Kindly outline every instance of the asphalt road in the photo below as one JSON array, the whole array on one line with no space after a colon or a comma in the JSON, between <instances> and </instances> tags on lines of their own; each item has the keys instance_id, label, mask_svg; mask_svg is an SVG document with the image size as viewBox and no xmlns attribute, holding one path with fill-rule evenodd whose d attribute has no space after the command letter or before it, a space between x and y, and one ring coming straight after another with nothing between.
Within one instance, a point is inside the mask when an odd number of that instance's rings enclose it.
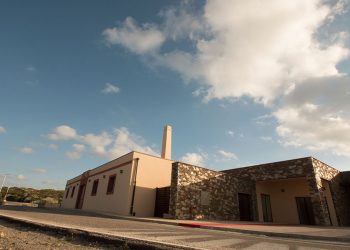
<instances>
[{"instance_id":1,"label":"asphalt road","mask_svg":"<svg viewBox=\"0 0 350 250\"><path fill-rule=\"evenodd\" d=\"M273 237L259 236L237 233L186 227L128 220L104 217L100 217L95 214L79 211L66 211L31 208L5 207L0 207L0 215L9 216L55 226L77 229L113 236L152 242L152 244L163 243L180 247L190 247L196 249L246 249L250 250L257 249L298 249L302 250L325 249L350 249L350 243L331 242L277 238Z\"/></svg>"}]
</instances>

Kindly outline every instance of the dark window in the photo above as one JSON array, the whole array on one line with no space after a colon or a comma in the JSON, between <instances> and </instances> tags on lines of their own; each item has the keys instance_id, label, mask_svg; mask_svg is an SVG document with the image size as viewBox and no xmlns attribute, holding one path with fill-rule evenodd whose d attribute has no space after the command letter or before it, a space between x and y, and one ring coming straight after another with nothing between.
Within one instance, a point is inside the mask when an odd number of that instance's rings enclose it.
<instances>
[{"instance_id":1,"label":"dark window","mask_svg":"<svg viewBox=\"0 0 350 250\"><path fill-rule=\"evenodd\" d=\"M115 183L116 179L116 175L113 175L109 177L107 189L107 194L113 194L114 192Z\"/></svg>"},{"instance_id":2,"label":"dark window","mask_svg":"<svg viewBox=\"0 0 350 250\"><path fill-rule=\"evenodd\" d=\"M67 187L66 194L65 198L67 199L69 192L70 189L68 188Z\"/></svg>"},{"instance_id":3,"label":"dark window","mask_svg":"<svg viewBox=\"0 0 350 250\"><path fill-rule=\"evenodd\" d=\"M75 185L72 190L71 197L71 199L74 195L75 189Z\"/></svg>"},{"instance_id":4,"label":"dark window","mask_svg":"<svg viewBox=\"0 0 350 250\"><path fill-rule=\"evenodd\" d=\"M98 180L94 180L92 189L91 196L95 196L97 192L99 180L97 179Z\"/></svg>"}]
</instances>

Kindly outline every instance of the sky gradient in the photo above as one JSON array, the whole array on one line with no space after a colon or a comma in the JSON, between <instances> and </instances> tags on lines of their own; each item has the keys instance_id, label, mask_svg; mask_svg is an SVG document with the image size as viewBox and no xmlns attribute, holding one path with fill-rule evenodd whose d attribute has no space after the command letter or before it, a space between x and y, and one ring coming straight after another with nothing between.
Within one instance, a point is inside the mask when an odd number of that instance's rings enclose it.
<instances>
[{"instance_id":1,"label":"sky gradient","mask_svg":"<svg viewBox=\"0 0 350 250\"><path fill-rule=\"evenodd\" d=\"M37 0L25 2L14 0L0 3L0 174L8 174L7 185L64 189L66 180L133 150L160 155L163 125L171 124L173 132L173 159L183 161L218 170L308 156L312 156L340 170L350 170L350 1L293 1L285 0L253 1L124 1L62 1L52 2Z\"/></svg>"}]
</instances>

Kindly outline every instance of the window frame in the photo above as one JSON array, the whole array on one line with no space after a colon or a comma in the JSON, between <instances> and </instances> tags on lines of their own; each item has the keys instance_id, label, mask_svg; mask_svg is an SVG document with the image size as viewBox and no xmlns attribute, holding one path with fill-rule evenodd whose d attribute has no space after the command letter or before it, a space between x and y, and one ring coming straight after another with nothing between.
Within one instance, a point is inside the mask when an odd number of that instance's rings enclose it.
<instances>
[{"instance_id":1,"label":"window frame","mask_svg":"<svg viewBox=\"0 0 350 250\"><path fill-rule=\"evenodd\" d=\"M67 199L69 195L70 187L67 187L66 192L65 199Z\"/></svg>"},{"instance_id":2,"label":"window frame","mask_svg":"<svg viewBox=\"0 0 350 250\"><path fill-rule=\"evenodd\" d=\"M115 186L116 180L117 175L115 174L111 175L110 174L107 185L107 189L106 194L109 195L114 193ZM114 178L113 184L110 184L112 178L113 180ZM110 186L110 185L112 185L111 189Z\"/></svg>"},{"instance_id":3,"label":"window frame","mask_svg":"<svg viewBox=\"0 0 350 250\"><path fill-rule=\"evenodd\" d=\"M71 194L71 198L73 198L75 191L75 186L73 186Z\"/></svg>"},{"instance_id":4,"label":"window frame","mask_svg":"<svg viewBox=\"0 0 350 250\"><path fill-rule=\"evenodd\" d=\"M91 193L91 196L96 196L97 194L99 182L99 179L95 179L93 182Z\"/></svg>"}]
</instances>

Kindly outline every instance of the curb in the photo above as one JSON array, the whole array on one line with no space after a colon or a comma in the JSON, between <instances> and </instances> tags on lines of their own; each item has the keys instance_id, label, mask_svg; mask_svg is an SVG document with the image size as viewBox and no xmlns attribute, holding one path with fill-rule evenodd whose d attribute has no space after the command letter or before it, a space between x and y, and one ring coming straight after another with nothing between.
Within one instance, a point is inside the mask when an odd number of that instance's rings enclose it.
<instances>
[{"instance_id":1,"label":"curb","mask_svg":"<svg viewBox=\"0 0 350 250\"><path fill-rule=\"evenodd\" d=\"M320 241L337 242L350 243L350 238L339 237L325 236L315 236L302 234L288 233L271 232L263 231L250 230L228 227L221 227L206 225L202 225L199 223L191 223L172 221L167 221L147 219L134 217L130 217L114 215L110 215L109 214L110 218L114 218L142 222L148 222L153 223L170 225L186 227L199 228L211 230L224 231L229 232L233 232L245 234L273 237L292 239L311 240Z\"/></svg>"},{"instance_id":2,"label":"curb","mask_svg":"<svg viewBox=\"0 0 350 250\"><path fill-rule=\"evenodd\" d=\"M302 234L286 233L272 232L262 231L250 230L228 227L221 227L206 225L202 225L194 223L175 222L156 220L151 220L140 218L127 217L119 216L111 216L111 218L116 218L120 219L136 221L141 222L148 222L153 223L170 225L186 227L198 228L221 231L232 232L254 235L283 238L291 239L312 240L318 241L337 242L350 243L350 238L339 237L323 236L315 236Z\"/></svg>"},{"instance_id":3,"label":"curb","mask_svg":"<svg viewBox=\"0 0 350 250\"><path fill-rule=\"evenodd\" d=\"M212 230L224 231L229 232L233 232L245 234L250 234L264 236L272 237L285 238L292 239L313 240L318 241L335 242L350 243L350 238L337 237L319 236L315 236L300 234L282 233L250 230L239 229L235 228L219 227L204 225L195 224L179 223L178 226L190 227L207 229Z\"/></svg>"},{"instance_id":4,"label":"curb","mask_svg":"<svg viewBox=\"0 0 350 250\"><path fill-rule=\"evenodd\" d=\"M228 227L220 227L206 224L201 226L201 223L190 223L184 222L170 221L156 220L136 217L115 215L116 214L102 213L90 211L88 214L92 214L96 216L104 217L106 218L127 220L152 223L169 225L186 227L199 228L210 230L224 231L229 232L233 232L237 233L255 235L272 237L281 238L292 239L309 240L329 242L335 242L350 243L350 237L345 238L345 237L320 236L315 236L302 234L292 233L269 232L265 231L250 230ZM0 218L8 216L0 215ZM60 211L63 212L63 210Z\"/></svg>"},{"instance_id":5,"label":"curb","mask_svg":"<svg viewBox=\"0 0 350 250\"><path fill-rule=\"evenodd\" d=\"M83 239L99 241L103 241L103 243L117 244L119 246L126 246L130 249L160 250L172 250L176 249L195 250L201 250L201 248L190 247L188 246L177 244L168 243L143 239L121 236L107 234L80 229L54 225L31 221L25 219L2 215L0 213L0 219L10 222L14 222L26 226L40 229L44 231L50 231L72 235L75 235Z\"/></svg>"}]
</instances>

